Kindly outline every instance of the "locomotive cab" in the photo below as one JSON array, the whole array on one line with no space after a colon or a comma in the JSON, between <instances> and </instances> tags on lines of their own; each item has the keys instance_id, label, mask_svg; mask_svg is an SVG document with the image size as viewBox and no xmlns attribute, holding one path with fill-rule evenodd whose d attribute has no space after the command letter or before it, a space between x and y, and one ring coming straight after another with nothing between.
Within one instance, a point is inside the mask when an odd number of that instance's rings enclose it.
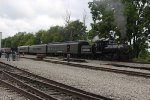
<instances>
[{"instance_id":1,"label":"locomotive cab","mask_svg":"<svg viewBox=\"0 0 150 100\"><path fill-rule=\"evenodd\" d=\"M127 51L127 46L125 44L121 44L116 42L113 40L99 40L97 41L93 44L92 49L94 56L94 57L98 58L102 59L100 58L104 59L113 60L118 60L123 58L123 59L125 58L124 55L127 54L123 52Z\"/></svg>"},{"instance_id":2,"label":"locomotive cab","mask_svg":"<svg viewBox=\"0 0 150 100\"><path fill-rule=\"evenodd\" d=\"M93 46L93 51L97 54L102 54L104 52L105 48L106 46L107 48L107 46L109 42L110 41L104 40L98 40L100 41L96 41Z\"/></svg>"}]
</instances>

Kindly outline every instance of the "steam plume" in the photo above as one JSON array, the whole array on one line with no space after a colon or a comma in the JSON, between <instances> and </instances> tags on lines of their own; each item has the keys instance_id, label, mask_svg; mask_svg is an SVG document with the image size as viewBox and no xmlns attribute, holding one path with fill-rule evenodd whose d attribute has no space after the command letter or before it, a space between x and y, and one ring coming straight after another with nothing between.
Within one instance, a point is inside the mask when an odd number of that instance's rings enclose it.
<instances>
[{"instance_id":1,"label":"steam plume","mask_svg":"<svg viewBox=\"0 0 150 100\"><path fill-rule=\"evenodd\" d=\"M126 19L123 13L123 7L124 7L121 0L94 0L94 2L99 3L100 3L100 5L104 4L108 6L106 6L108 10L109 9L114 9L115 13L114 11L115 23L116 23L118 28L120 31L122 35L122 37L124 37L126 33Z\"/></svg>"}]
</instances>

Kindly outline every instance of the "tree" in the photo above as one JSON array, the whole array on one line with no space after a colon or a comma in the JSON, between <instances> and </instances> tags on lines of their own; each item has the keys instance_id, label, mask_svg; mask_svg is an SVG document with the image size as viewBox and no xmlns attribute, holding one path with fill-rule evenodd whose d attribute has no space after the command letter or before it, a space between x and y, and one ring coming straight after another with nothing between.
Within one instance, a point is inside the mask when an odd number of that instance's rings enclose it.
<instances>
[{"instance_id":1,"label":"tree","mask_svg":"<svg viewBox=\"0 0 150 100\"><path fill-rule=\"evenodd\" d=\"M4 39L2 39L1 45L3 49L5 46L6 38Z\"/></svg>"},{"instance_id":2,"label":"tree","mask_svg":"<svg viewBox=\"0 0 150 100\"><path fill-rule=\"evenodd\" d=\"M45 30L39 30L35 35L35 41L34 39L36 45L37 44L41 44L45 41L43 37L45 36L46 32Z\"/></svg>"},{"instance_id":3,"label":"tree","mask_svg":"<svg viewBox=\"0 0 150 100\"><path fill-rule=\"evenodd\" d=\"M46 41L46 43L55 42L64 41L64 37L63 35L64 31L64 28L60 26L54 26L50 27L50 28L46 33L46 37L44 37Z\"/></svg>"},{"instance_id":4,"label":"tree","mask_svg":"<svg viewBox=\"0 0 150 100\"><path fill-rule=\"evenodd\" d=\"M84 10L82 17L83 15L83 20L82 18L83 22L84 27L86 27L87 14L86 10ZM89 41L90 40L89 33L88 35L89 31L88 33L86 29L85 35L84 33L83 39Z\"/></svg>"},{"instance_id":5,"label":"tree","mask_svg":"<svg viewBox=\"0 0 150 100\"><path fill-rule=\"evenodd\" d=\"M26 41L24 45L33 45L35 43L34 38L35 38L33 34L31 33L27 33L29 34L24 35L24 38Z\"/></svg>"},{"instance_id":6,"label":"tree","mask_svg":"<svg viewBox=\"0 0 150 100\"><path fill-rule=\"evenodd\" d=\"M83 23L78 20L74 20L76 21L71 21L65 28L65 34L64 32L65 40L68 41L68 40L71 41L83 39L84 36L86 31L86 28Z\"/></svg>"},{"instance_id":7,"label":"tree","mask_svg":"<svg viewBox=\"0 0 150 100\"><path fill-rule=\"evenodd\" d=\"M98 36L101 38L109 38L112 32L114 33L114 36L120 36L120 33L117 28L115 24L114 14L114 10L110 8L109 10L107 6L105 3L104 3L100 1L92 1L94 2L89 2L89 7L91 11L93 22L92 24L91 22L92 31L94 35L93 36L99 35Z\"/></svg>"},{"instance_id":8,"label":"tree","mask_svg":"<svg viewBox=\"0 0 150 100\"><path fill-rule=\"evenodd\" d=\"M66 14L64 19L65 21L65 26L69 26L68 25L70 22L71 16L71 12L68 10L67 9Z\"/></svg>"},{"instance_id":9,"label":"tree","mask_svg":"<svg viewBox=\"0 0 150 100\"><path fill-rule=\"evenodd\" d=\"M10 47L8 48L13 47L14 48L19 46L28 45L33 45L34 43L34 35L31 33L21 32L19 32L14 35L14 36L3 39L2 40L2 46L3 48Z\"/></svg>"},{"instance_id":10,"label":"tree","mask_svg":"<svg viewBox=\"0 0 150 100\"><path fill-rule=\"evenodd\" d=\"M150 13L150 4L149 0L123 0L123 2L125 6L124 11L125 15L127 18L127 39L130 43L130 46L131 44L134 52L132 52L132 53L134 57L138 57L141 51L145 49L145 47L146 49L148 45L147 42L149 41L150 37L150 17L149 19Z\"/></svg>"},{"instance_id":11,"label":"tree","mask_svg":"<svg viewBox=\"0 0 150 100\"><path fill-rule=\"evenodd\" d=\"M11 47L11 37L9 37L2 40L2 46L3 48L8 47L8 48Z\"/></svg>"},{"instance_id":12,"label":"tree","mask_svg":"<svg viewBox=\"0 0 150 100\"><path fill-rule=\"evenodd\" d=\"M28 34L25 32L18 32L17 34L12 37L13 38L12 41L12 47L21 46L25 45L25 43L27 40L28 39L24 39L25 34Z\"/></svg>"}]
</instances>

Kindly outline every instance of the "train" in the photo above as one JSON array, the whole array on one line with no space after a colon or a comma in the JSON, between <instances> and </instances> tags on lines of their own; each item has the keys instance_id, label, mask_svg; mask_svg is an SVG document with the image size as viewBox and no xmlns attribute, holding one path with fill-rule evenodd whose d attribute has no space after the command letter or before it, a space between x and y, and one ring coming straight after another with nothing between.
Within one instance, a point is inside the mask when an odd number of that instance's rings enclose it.
<instances>
[{"instance_id":1,"label":"train","mask_svg":"<svg viewBox=\"0 0 150 100\"><path fill-rule=\"evenodd\" d=\"M81 41L72 41L60 42L56 42L45 44L34 45L26 46L19 46L18 49L18 53L23 54L44 54L48 56L62 56L66 57L68 53L69 55L70 53L71 57L95 59L100 59L117 60L126 60L130 57L128 57L128 52L129 46L127 44L121 43L117 43L113 41L107 40L98 40L93 43L94 44L88 44L90 43L84 40L79 40Z\"/></svg>"}]
</instances>

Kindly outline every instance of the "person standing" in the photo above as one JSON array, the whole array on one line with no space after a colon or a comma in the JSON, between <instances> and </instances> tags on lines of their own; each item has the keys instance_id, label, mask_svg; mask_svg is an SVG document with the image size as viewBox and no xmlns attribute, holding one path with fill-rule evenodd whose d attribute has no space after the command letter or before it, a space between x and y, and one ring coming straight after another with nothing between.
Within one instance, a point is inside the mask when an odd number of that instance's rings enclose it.
<instances>
[{"instance_id":1,"label":"person standing","mask_svg":"<svg viewBox=\"0 0 150 100\"><path fill-rule=\"evenodd\" d=\"M70 60L70 54L68 52L67 57L67 61L69 64Z\"/></svg>"},{"instance_id":2,"label":"person standing","mask_svg":"<svg viewBox=\"0 0 150 100\"><path fill-rule=\"evenodd\" d=\"M70 60L70 45L67 45L67 61L69 64Z\"/></svg>"},{"instance_id":3,"label":"person standing","mask_svg":"<svg viewBox=\"0 0 150 100\"><path fill-rule=\"evenodd\" d=\"M16 52L16 58L19 62L20 57L20 53L18 52Z\"/></svg>"},{"instance_id":4,"label":"person standing","mask_svg":"<svg viewBox=\"0 0 150 100\"><path fill-rule=\"evenodd\" d=\"M16 52L14 51L12 51L12 61L15 61L16 57Z\"/></svg>"},{"instance_id":5,"label":"person standing","mask_svg":"<svg viewBox=\"0 0 150 100\"><path fill-rule=\"evenodd\" d=\"M2 55L2 51L0 49L0 59Z\"/></svg>"},{"instance_id":6,"label":"person standing","mask_svg":"<svg viewBox=\"0 0 150 100\"><path fill-rule=\"evenodd\" d=\"M10 53L12 52L8 51L7 50L6 55L7 61L10 61Z\"/></svg>"}]
</instances>

